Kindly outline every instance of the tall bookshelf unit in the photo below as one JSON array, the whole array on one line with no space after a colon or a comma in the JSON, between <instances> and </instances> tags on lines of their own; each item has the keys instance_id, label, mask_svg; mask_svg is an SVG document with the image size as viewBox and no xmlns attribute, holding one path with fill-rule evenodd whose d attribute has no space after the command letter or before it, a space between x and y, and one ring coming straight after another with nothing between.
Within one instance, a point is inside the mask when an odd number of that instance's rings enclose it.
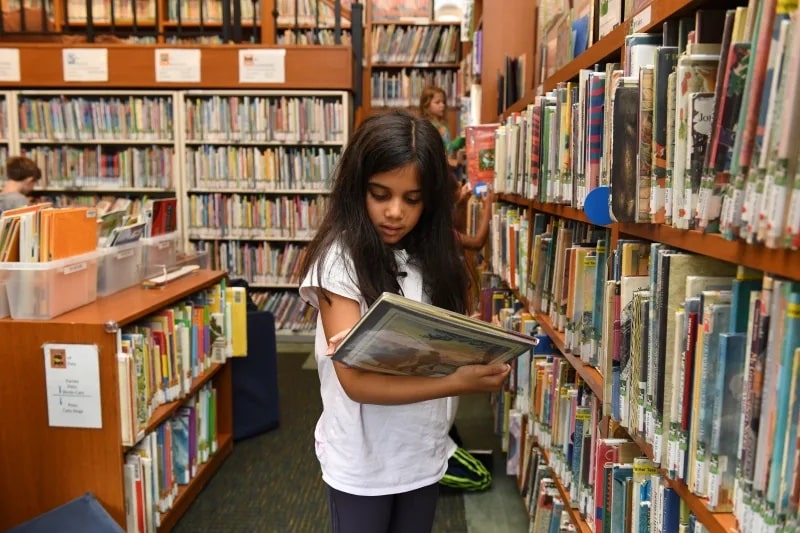
<instances>
[{"instance_id":1,"label":"tall bookshelf unit","mask_svg":"<svg viewBox=\"0 0 800 533\"><path fill-rule=\"evenodd\" d=\"M231 276L245 279L256 292L264 293L256 298L289 298L283 306L295 307L299 311L305 308L295 295L286 294L299 288L299 268L307 243L312 239L325 210L331 179L339 157L349 137L351 128L351 106L349 93L342 91L187 91L182 94L184 125L182 156L187 205L184 211L187 244L194 248L209 251L213 267L225 269ZM313 327L311 322L291 324L287 321L283 330ZM240 129L249 117L264 117L248 130Z\"/></svg>"},{"instance_id":2,"label":"tall bookshelf unit","mask_svg":"<svg viewBox=\"0 0 800 533\"><path fill-rule=\"evenodd\" d=\"M122 196L137 200L149 197L174 197L179 195L181 179L177 157L178 139L174 129L178 122L177 93L173 91L106 91L88 90L23 90L9 94L14 108L18 110L11 147L13 152L32 158L42 170L43 176L36 189L37 193L55 200L57 204L82 203L94 204L101 196Z\"/></svg>"},{"instance_id":3,"label":"tall bookshelf unit","mask_svg":"<svg viewBox=\"0 0 800 533\"><path fill-rule=\"evenodd\" d=\"M800 282L800 250L769 248L761 244L749 244L740 239L728 240L717 234L675 228L667 225L646 223L613 223L605 227L610 235L605 250L615 250L618 243L626 239L663 244L673 249L712 258L776 276L790 282ZM561 82L576 81L582 69L591 69L595 64L625 59L625 37L630 33L656 31L665 20L693 14L706 3L692 0L653 0L639 3L640 8L613 30L548 78L537 81L535 86L528 87L524 96L497 116L490 111L495 102L484 102L483 122L505 121L514 114L524 112L537 96L552 90ZM543 332L552 340L554 350L573 368L576 382L584 384L601 404L611 403L609 378L571 350L569 336L546 315L537 311L538 305L527 298L527 284L520 289L511 280L505 279L515 296L531 313ZM750 530L739 522L733 512L713 512L709 507L709 500L694 493L684 481L671 478L662 465L658 471L666 487L671 488L694 516L698 524L711 533L727 533ZM529 218L538 213L576 223L593 224L582 209L560 204L541 202L522 194L503 193L498 196L498 201L527 213ZM500 43L513 37L484 13L482 24L484 32L484 64ZM572 524L577 531L588 533L593 529L577 509L571 507L570 487L565 478L558 478L556 485ZM658 463L653 447L640 436L633 436L632 441L639 447L640 455ZM515 2L513 11L502 14L504 20L515 21L517 12L534 9L536 1ZM533 231L529 231L527 244L526 271L531 273L533 252ZM603 419L608 436L622 428ZM552 456L544 449L541 453L551 465ZM491 77L493 73L484 69L483 75ZM712 8L720 4L707 3Z\"/></svg>"},{"instance_id":4,"label":"tall bookshelf unit","mask_svg":"<svg viewBox=\"0 0 800 533\"><path fill-rule=\"evenodd\" d=\"M118 339L119 331L200 291L212 287L224 278L224 272L202 270L197 273L175 281L162 289L148 290L137 286L104 298L48 321L0 320L0 335L3 339L2 355L6 369L0 378L0 411L9 430L0 434L0 447L3 451L0 461L0 491L4 496L0 502L0 529L6 530L91 491L117 522L125 529L126 513L124 467L129 448L123 445L121 425L120 388L117 355L121 350ZM96 345L98 349L99 379L102 422L100 429L49 426L48 406L43 349L45 343ZM150 417L145 430L147 434L154 432L205 385L211 383L216 391L216 420L217 448L206 463L202 464L188 484L180 486L169 510L160 515L159 531L170 531L233 449L231 368L228 363L214 365L193 379L187 397L158 406Z\"/></svg>"}]
</instances>

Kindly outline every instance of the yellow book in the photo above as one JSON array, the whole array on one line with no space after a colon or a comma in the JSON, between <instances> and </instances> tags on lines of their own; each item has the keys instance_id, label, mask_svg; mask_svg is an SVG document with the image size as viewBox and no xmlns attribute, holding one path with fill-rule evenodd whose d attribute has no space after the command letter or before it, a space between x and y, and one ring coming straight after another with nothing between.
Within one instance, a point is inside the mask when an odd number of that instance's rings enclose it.
<instances>
[{"instance_id":1,"label":"yellow book","mask_svg":"<svg viewBox=\"0 0 800 533\"><path fill-rule=\"evenodd\" d=\"M248 352L247 337L247 320L246 289L243 287L226 287L226 303L230 306L229 321L230 327L226 329L232 349L231 355L235 357L241 357L246 356Z\"/></svg>"}]
</instances>

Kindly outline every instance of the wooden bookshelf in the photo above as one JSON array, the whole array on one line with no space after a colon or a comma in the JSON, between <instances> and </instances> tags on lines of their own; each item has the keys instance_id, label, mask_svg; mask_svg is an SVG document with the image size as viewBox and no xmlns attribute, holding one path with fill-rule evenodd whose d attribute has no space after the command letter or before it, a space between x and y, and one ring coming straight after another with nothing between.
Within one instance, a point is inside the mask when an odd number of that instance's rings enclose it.
<instances>
[{"instance_id":1,"label":"wooden bookshelf","mask_svg":"<svg viewBox=\"0 0 800 533\"><path fill-rule=\"evenodd\" d=\"M549 318L541 314L535 313L534 317L539 323L544 333L549 336L561 354L570 364L585 383L589 386L593 393L602 404L603 398L603 377L597 369L583 362L580 357L573 354L566 346L563 333L556 330Z\"/></svg>"},{"instance_id":2,"label":"wooden bookshelf","mask_svg":"<svg viewBox=\"0 0 800 533\"><path fill-rule=\"evenodd\" d=\"M800 250L771 249L761 244L750 244L740 239L728 240L720 235L674 228L666 225L643 223L613 223L605 226L609 231L607 249L614 249L620 239L634 238L705 256L791 280L800 280ZM590 44L587 50L560 68L535 87L529 89L521 99L500 112L483 118L483 122L505 121L514 112L522 112L535 101L537 95L553 90L559 83L577 80L581 71L609 61L625 60L625 37L634 32L659 31L663 21L693 15L698 8L715 9L732 9L732 4L709 0L650 0L628 18L602 39ZM708 499L694 495L684 482L668 478L665 471L660 469L664 484L674 490L700 523L713 533L729 533L739 531L735 516L731 513L711 512L708 507ZM553 343L595 393L602 404L604 379L595 369L588 367L567 350L563 334L555 330L548 317L534 314L542 330L551 337ZM514 194L498 194L498 200L537 212L572 221L591 224L584 211L570 206L542 202ZM509 38L498 31L498 35L485 33L486 49ZM652 446L640 438L632 438L647 458L654 459ZM505 19L514 20L520 9L511 8L512 13L503 15ZM579 517L569 515L577 529L583 528ZM495 105L495 99L490 97L490 102L484 102L484 107ZM532 237L529 231L528 251L532 251ZM492 76L497 70L484 70L484 75ZM526 9L532 9L534 2L527 2ZM484 98L490 93L484 86Z\"/></svg>"},{"instance_id":3,"label":"wooden bookshelf","mask_svg":"<svg viewBox=\"0 0 800 533\"><path fill-rule=\"evenodd\" d=\"M310 89L327 89L352 90L353 78L353 56L350 46L304 46L298 45L276 46L252 45L163 45L141 44L90 44L68 45L48 43L21 43L8 45L20 50L20 82L3 82L3 87L35 88L70 87L96 87L100 85L107 88L191 88L228 89L246 86L247 88ZM285 84L255 83L239 84L239 50L252 48L285 50ZM66 48L105 48L108 55L108 82L64 82L61 51ZM155 59L155 49L199 49L201 56L201 81L196 83L182 82L156 82Z\"/></svg>"},{"instance_id":4,"label":"wooden bookshelf","mask_svg":"<svg viewBox=\"0 0 800 533\"><path fill-rule=\"evenodd\" d=\"M0 320L0 336L3 340L0 355L4 362L4 371L0 377L0 413L8 430L0 433L0 447L3 451L0 473L0 530L8 529L65 503L87 492L92 492L114 519L124 528L126 522L123 471L126 447L122 444L119 380L117 366L117 330L219 282L226 274L218 271L200 271L157 289L131 288L96 301L50 320ZM100 429L49 426L44 357L42 350L43 343L92 344L98 346L102 420ZM196 392L203 384L212 382L217 392L217 450L201 468L188 485L181 487L172 509L162 516L160 531L169 531L231 452L233 443L231 367L226 363L213 367L194 381L191 390ZM158 407L146 427L152 430L184 403L181 399Z\"/></svg>"},{"instance_id":5,"label":"wooden bookshelf","mask_svg":"<svg viewBox=\"0 0 800 533\"><path fill-rule=\"evenodd\" d=\"M567 512L573 524L579 533L592 533L592 529L590 527L580 514L579 510L570 506L571 499L569 490L565 489L561 481L554 472L552 477L562 500L564 504L564 508ZM551 465L548 452L545 448L539 448L547 464Z\"/></svg>"},{"instance_id":6,"label":"wooden bookshelf","mask_svg":"<svg viewBox=\"0 0 800 533\"><path fill-rule=\"evenodd\" d=\"M669 478L665 470L660 468L661 476L667 486L673 489L687 505L691 511L704 526L708 529L710 533L731 533L737 531L735 516L731 513L721 513L713 512L708 509L708 502L707 498L700 497L692 493L688 488L684 482ZM632 439L639 447L645 456L654 461L654 457L652 446L644 441L641 437L632 437Z\"/></svg>"}]
</instances>

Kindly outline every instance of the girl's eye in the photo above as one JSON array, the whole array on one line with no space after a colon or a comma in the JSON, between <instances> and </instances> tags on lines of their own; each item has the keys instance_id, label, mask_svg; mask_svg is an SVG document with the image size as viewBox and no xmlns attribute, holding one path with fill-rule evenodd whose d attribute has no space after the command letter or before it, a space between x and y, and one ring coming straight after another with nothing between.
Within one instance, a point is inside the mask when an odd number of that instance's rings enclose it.
<instances>
[{"instance_id":1,"label":"girl's eye","mask_svg":"<svg viewBox=\"0 0 800 533\"><path fill-rule=\"evenodd\" d=\"M379 201L387 201L390 199L390 195L383 193L379 193L372 191L370 191L370 195L372 196L374 200Z\"/></svg>"},{"instance_id":2,"label":"girl's eye","mask_svg":"<svg viewBox=\"0 0 800 533\"><path fill-rule=\"evenodd\" d=\"M422 201L422 197L406 197L405 201L410 205L414 205L418 204Z\"/></svg>"}]
</instances>

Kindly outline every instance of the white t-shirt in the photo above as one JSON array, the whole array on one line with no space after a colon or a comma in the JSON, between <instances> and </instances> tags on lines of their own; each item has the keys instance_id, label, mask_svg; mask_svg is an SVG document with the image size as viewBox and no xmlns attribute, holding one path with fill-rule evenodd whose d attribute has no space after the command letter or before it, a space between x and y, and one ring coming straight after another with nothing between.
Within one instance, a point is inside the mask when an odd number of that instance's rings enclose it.
<instances>
[{"instance_id":1,"label":"white t-shirt","mask_svg":"<svg viewBox=\"0 0 800 533\"><path fill-rule=\"evenodd\" d=\"M455 452L455 445L448 436L450 424L448 412L453 410L450 399L437 399L410 404L389 406L357 403L349 398L339 383L331 358L325 355L328 338L338 332L324 332L321 320L318 316L315 340L315 351L321 385L320 390L324 408L315 429L316 454L321 465L323 480L334 489L354 495L374 496L406 492L437 483L446 472L448 458ZM322 286L325 290L358 301L363 315L367 306L358 288L355 272L350 258L338 244L327 253L322 272L322 283L317 277L317 267L313 266L301 284L300 295L312 305L319 308L315 288ZM407 264L407 252L399 250L395 252L399 271L407 274L398 280L404 296L419 301L427 301L419 269Z\"/></svg>"}]
</instances>

